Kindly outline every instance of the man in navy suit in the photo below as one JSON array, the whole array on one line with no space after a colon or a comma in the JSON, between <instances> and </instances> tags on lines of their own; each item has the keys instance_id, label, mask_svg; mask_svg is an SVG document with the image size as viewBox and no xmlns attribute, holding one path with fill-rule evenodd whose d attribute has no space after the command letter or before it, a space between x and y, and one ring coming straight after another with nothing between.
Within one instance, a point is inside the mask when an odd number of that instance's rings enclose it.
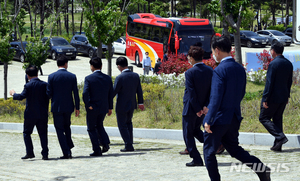
<instances>
[{"instance_id":1,"label":"man in navy suit","mask_svg":"<svg viewBox=\"0 0 300 181\"><path fill-rule=\"evenodd\" d=\"M48 80L48 84L47 93L51 100L51 111L53 114L54 124L59 142L63 153L62 159L68 159L72 158L71 150L74 146L71 136L71 131L70 127L71 123L71 115L75 108L75 116L77 117L79 114L79 99L76 75L73 74L67 71L68 65L68 60L65 56L58 57L57 64L59 70L49 75ZM73 95L74 93L75 107L73 100Z\"/></svg>"},{"instance_id":2,"label":"man in navy suit","mask_svg":"<svg viewBox=\"0 0 300 181\"><path fill-rule=\"evenodd\" d=\"M38 77L38 68L35 66L30 66L25 70L29 80L29 82L25 84L24 89L21 94L16 94L14 90L11 90L10 93L14 100L22 100L26 98L26 108L24 114L24 127L23 134L26 150L26 155L22 159L34 158L35 157L33 149L32 138L31 140L31 135L35 126L36 126L40 139L42 150L41 154L43 160L48 160L48 148L47 131L48 117L49 99L46 93L47 86L47 82L41 81Z\"/></svg>"},{"instance_id":3,"label":"man in navy suit","mask_svg":"<svg viewBox=\"0 0 300 181\"><path fill-rule=\"evenodd\" d=\"M102 66L102 62L99 57L95 57L90 60L90 68L93 73L85 78L83 94L83 99L87 113L86 117L87 123L87 128L92 145L93 151L95 151L89 155L92 156L101 156L105 152L109 151L109 145L110 141L108 136L103 126L103 122L106 114L109 116L111 115L113 107L113 87L111 77L101 72ZM103 146L102 152L99 145L99 141Z\"/></svg>"},{"instance_id":4,"label":"man in navy suit","mask_svg":"<svg viewBox=\"0 0 300 181\"><path fill-rule=\"evenodd\" d=\"M185 72L185 91L183 99L183 108L182 119L183 135L186 147L190 156L193 160L189 163L186 163L186 166L203 166L203 162L199 152L196 147L195 138L197 138L203 144L203 133L201 129L200 129L204 116L198 117L196 113L201 113L203 107L208 105L210 92L211 85L211 81L213 70L211 67L205 65L202 61L203 54L204 52L202 48L195 46L191 46L188 52L188 57L189 63L194 66Z\"/></svg>"},{"instance_id":5,"label":"man in navy suit","mask_svg":"<svg viewBox=\"0 0 300 181\"><path fill-rule=\"evenodd\" d=\"M244 67L236 62L230 55L231 47L231 42L227 37L223 36L221 37L213 37L211 44L212 52L214 59L220 63L213 71L210 100L207 108L203 108L203 113L206 115L203 121L205 130L204 135L204 157L207 170L212 181L220 181L220 175L218 171L218 165L215 154L221 142L230 155L248 166L256 172L261 181L270 181L270 169L263 164L257 157L251 155L240 146L238 140L240 124L242 120L240 105L245 93L246 81L246 75Z\"/></svg>"},{"instance_id":6,"label":"man in navy suit","mask_svg":"<svg viewBox=\"0 0 300 181\"><path fill-rule=\"evenodd\" d=\"M280 42L276 42L271 45L271 54L274 59L269 65L267 72L265 88L263 94L261 106L261 112L259 118L260 121L269 132L269 133L275 137L274 145L270 149L274 151L282 151L282 145L288 141L287 138L283 132L282 123L282 116L287 103L290 96L290 91L292 83L293 75L293 66L291 62L282 55L284 47Z\"/></svg>"},{"instance_id":7,"label":"man in navy suit","mask_svg":"<svg viewBox=\"0 0 300 181\"><path fill-rule=\"evenodd\" d=\"M141 86L140 79L138 74L130 71L128 68L128 63L126 57L120 57L116 59L116 64L121 73L120 75L116 77L114 84L114 90L113 97L117 95L116 110L117 121L119 130L123 140L125 144L125 148L120 150L122 152L134 151L133 142L133 131L132 120L134 109L136 109L137 107L136 94L138 98L138 109L144 110L143 99L143 94Z\"/></svg>"}]
</instances>

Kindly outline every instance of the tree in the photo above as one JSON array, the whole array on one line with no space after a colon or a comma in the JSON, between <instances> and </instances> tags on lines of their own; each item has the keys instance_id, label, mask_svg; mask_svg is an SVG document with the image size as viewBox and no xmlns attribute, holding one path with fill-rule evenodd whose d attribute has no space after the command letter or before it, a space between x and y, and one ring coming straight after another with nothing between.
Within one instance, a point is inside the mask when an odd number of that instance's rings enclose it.
<instances>
[{"instance_id":1,"label":"tree","mask_svg":"<svg viewBox=\"0 0 300 181\"><path fill-rule=\"evenodd\" d=\"M226 1L222 0L218 1L216 0L212 0L210 7L210 10L219 15L219 17L224 18L224 19L229 26L234 30L234 40L236 57L236 61L241 64L243 64L242 60L240 34L241 20L246 16L244 15L248 12L244 9L250 4L250 0L228 0Z\"/></svg>"},{"instance_id":2,"label":"tree","mask_svg":"<svg viewBox=\"0 0 300 181\"><path fill-rule=\"evenodd\" d=\"M176 11L178 11L178 15L184 17L182 16L187 16L190 11L191 11L190 0L180 0L179 3L176 4Z\"/></svg>"},{"instance_id":3,"label":"tree","mask_svg":"<svg viewBox=\"0 0 300 181\"><path fill-rule=\"evenodd\" d=\"M151 13L162 16L163 17L168 17L169 5L169 0L160 1L156 0L156 1L150 4L151 8Z\"/></svg>"},{"instance_id":4,"label":"tree","mask_svg":"<svg viewBox=\"0 0 300 181\"><path fill-rule=\"evenodd\" d=\"M89 41L92 45L98 47L97 52L97 57L102 57L102 43L105 43L108 47L108 51L106 57L108 60L108 75L112 76L111 75L111 67L112 47L112 43L116 40L122 35L124 34L125 30L125 25L126 21L121 21L121 19L124 14L124 12L128 6L139 3L144 5L145 1L143 0L129 0L126 4L126 0L124 2L122 10L119 8L120 0L112 0L107 3L97 0L92 0L87 2L85 2L84 5L86 9L90 9L91 11L86 10L85 13L86 20L85 25L85 31Z\"/></svg>"},{"instance_id":5,"label":"tree","mask_svg":"<svg viewBox=\"0 0 300 181\"><path fill-rule=\"evenodd\" d=\"M13 59L14 55L14 51L11 50L11 47L10 42L11 38L10 34L12 33L11 30L13 26L13 24L11 20L10 21L8 17L9 13L7 12L6 5L6 0L5 0L3 4L1 1L0 6L0 62L1 60L4 64L4 99L7 100L7 79L8 67L8 63Z\"/></svg>"}]
</instances>

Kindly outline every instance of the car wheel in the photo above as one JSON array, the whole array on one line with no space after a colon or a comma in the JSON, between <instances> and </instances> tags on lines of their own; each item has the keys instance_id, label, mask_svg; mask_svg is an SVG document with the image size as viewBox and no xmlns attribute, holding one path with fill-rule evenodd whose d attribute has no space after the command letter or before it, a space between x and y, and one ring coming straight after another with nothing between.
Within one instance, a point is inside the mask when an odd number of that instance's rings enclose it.
<instances>
[{"instance_id":1,"label":"car wheel","mask_svg":"<svg viewBox=\"0 0 300 181\"><path fill-rule=\"evenodd\" d=\"M91 48L88 52L89 59L90 58L92 58L94 54L94 50L92 49Z\"/></svg>"},{"instance_id":2,"label":"car wheel","mask_svg":"<svg viewBox=\"0 0 300 181\"><path fill-rule=\"evenodd\" d=\"M20 55L20 60L23 64L25 61L25 56L24 55Z\"/></svg>"},{"instance_id":3,"label":"car wheel","mask_svg":"<svg viewBox=\"0 0 300 181\"><path fill-rule=\"evenodd\" d=\"M271 44L273 44L277 42L277 41L278 40L274 39Z\"/></svg>"},{"instance_id":4,"label":"car wheel","mask_svg":"<svg viewBox=\"0 0 300 181\"><path fill-rule=\"evenodd\" d=\"M125 48L124 54L126 55L126 50Z\"/></svg>"},{"instance_id":5,"label":"car wheel","mask_svg":"<svg viewBox=\"0 0 300 181\"><path fill-rule=\"evenodd\" d=\"M58 59L57 58L57 54L54 50L51 54L51 58L54 60Z\"/></svg>"},{"instance_id":6,"label":"car wheel","mask_svg":"<svg viewBox=\"0 0 300 181\"><path fill-rule=\"evenodd\" d=\"M139 59L139 55L138 52L136 52L135 57L135 62L136 66L139 66L137 67L141 66Z\"/></svg>"},{"instance_id":7,"label":"car wheel","mask_svg":"<svg viewBox=\"0 0 300 181\"><path fill-rule=\"evenodd\" d=\"M292 44L289 43L287 44L286 45L286 46L290 46Z\"/></svg>"},{"instance_id":8,"label":"car wheel","mask_svg":"<svg viewBox=\"0 0 300 181\"><path fill-rule=\"evenodd\" d=\"M248 48L252 48L252 44L251 41L247 41L247 46Z\"/></svg>"},{"instance_id":9,"label":"car wheel","mask_svg":"<svg viewBox=\"0 0 300 181\"><path fill-rule=\"evenodd\" d=\"M265 48L267 46L263 45L262 44L261 48Z\"/></svg>"},{"instance_id":10,"label":"car wheel","mask_svg":"<svg viewBox=\"0 0 300 181\"><path fill-rule=\"evenodd\" d=\"M72 59L70 60L75 60L76 58L76 56L74 56L70 58Z\"/></svg>"}]
</instances>

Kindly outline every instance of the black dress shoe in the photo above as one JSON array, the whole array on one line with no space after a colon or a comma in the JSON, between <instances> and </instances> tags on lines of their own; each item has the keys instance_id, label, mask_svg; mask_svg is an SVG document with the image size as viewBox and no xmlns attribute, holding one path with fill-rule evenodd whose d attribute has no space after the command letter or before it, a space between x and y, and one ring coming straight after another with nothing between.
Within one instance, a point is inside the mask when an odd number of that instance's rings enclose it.
<instances>
[{"instance_id":1,"label":"black dress shoe","mask_svg":"<svg viewBox=\"0 0 300 181\"><path fill-rule=\"evenodd\" d=\"M70 154L66 155L63 156L59 158L61 159L71 159L72 157L72 155Z\"/></svg>"},{"instance_id":2,"label":"black dress shoe","mask_svg":"<svg viewBox=\"0 0 300 181\"><path fill-rule=\"evenodd\" d=\"M103 153L107 152L110 148L109 146L103 146L102 150L102 154Z\"/></svg>"},{"instance_id":3,"label":"black dress shoe","mask_svg":"<svg viewBox=\"0 0 300 181\"><path fill-rule=\"evenodd\" d=\"M224 146L222 144L218 147L218 151L217 149L216 154L222 154L225 150Z\"/></svg>"},{"instance_id":4,"label":"black dress shoe","mask_svg":"<svg viewBox=\"0 0 300 181\"><path fill-rule=\"evenodd\" d=\"M288 139L286 137L280 140L272 147L270 149L274 151L281 151L282 145L286 143L287 141L288 143Z\"/></svg>"},{"instance_id":5,"label":"black dress shoe","mask_svg":"<svg viewBox=\"0 0 300 181\"><path fill-rule=\"evenodd\" d=\"M125 148L120 150L122 152L130 152L134 151L134 148L130 149Z\"/></svg>"},{"instance_id":6,"label":"black dress shoe","mask_svg":"<svg viewBox=\"0 0 300 181\"><path fill-rule=\"evenodd\" d=\"M202 166L205 164L201 163L195 163L192 161L193 162L186 163L186 166L191 167L198 166Z\"/></svg>"},{"instance_id":7,"label":"black dress shoe","mask_svg":"<svg viewBox=\"0 0 300 181\"><path fill-rule=\"evenodd\" d=\"M89 155L91 156L102 156L102 155L101 151L97 152L94 152Z\"/></svg>"},{"instance_id":8,"label":"black dress shoe","mask_svg":"<svg viewBox=\"0 0 300 181\"><path fill-rule=\"evenodd\" d=\"M23 159L35 158L35 155L27 155L27 154L23 157L20 158Z\"/></svg>"},{"instance_id":9,"label":"black dress shoe","mask_svg":"<svg viewBox=\"0 0 300 181\"><path fill-rule=\"evenodd\" d=\"M48 156L43 156L42 159L45 160L49 160Z\"/></svg>"}]
</instances>

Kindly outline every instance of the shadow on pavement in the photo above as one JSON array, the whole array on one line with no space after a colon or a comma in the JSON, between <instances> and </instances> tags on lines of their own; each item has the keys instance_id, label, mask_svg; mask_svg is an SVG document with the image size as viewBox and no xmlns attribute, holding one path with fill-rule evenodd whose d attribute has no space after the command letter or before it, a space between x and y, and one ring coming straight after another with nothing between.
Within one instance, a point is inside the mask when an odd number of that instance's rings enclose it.
<instances>
[{"instance_id":1,"label":"shadow on pavement","mask_svg":"<svg viewBox=\"0 0 300 181\"><path fill-rule=\"evenodd\" d=\"M59 176L52 179L56 181L61 181L72 178L77 178L74 176Z\"/></svg>"},{"instance_id":2,"label":"shadow on pavement","mask_svg":"<svg viewBox=\"0 0 300 181\"><path fill-rule=\"evenodd\" d=\"M218 163L218 166L225 166L223 167L231 166L233 164L241 164L239 163L235 163L229 162L231 163L224 162L226 163Z\"/></svg>"},{"instance_id":3,"label":"shadow on pavement","mask_svg":"<svg viewBox=\"0 0 300 181\"><path fill-rule=\"evenodd\" d=\"M135 151L157 151L170 149L172 148L148 148L146 149L135 149Z\"/></svg>"},{"instance_id":4,"label":"shadow on pavement","mask_svg":"<svg viewBox=\"0 0 300 181\"><path fill-rule=\"evenodd\" d=\"M300 152L300 148L293 148L289 149L285 149L281 151L283 152ZM280 152L279 151L279 153L280 153Z\"/></svg>"}]
</instances>

